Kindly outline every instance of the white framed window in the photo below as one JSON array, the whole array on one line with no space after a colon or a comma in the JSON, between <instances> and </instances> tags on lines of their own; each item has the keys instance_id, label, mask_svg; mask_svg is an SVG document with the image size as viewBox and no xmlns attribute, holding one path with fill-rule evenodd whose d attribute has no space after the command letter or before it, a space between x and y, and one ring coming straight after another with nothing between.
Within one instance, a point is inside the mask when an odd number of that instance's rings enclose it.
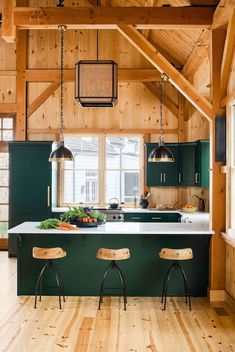
<instances>
[{"instance_id":1,"label":"white framed window","mask_svg":"<svg viewBox=\"0 0 235 352\"><path fill-rule=\"evenodd\" d=\"M15 119L13 115L1 114L0 117L0 237L7 237L8 225L8 221L9 199L9 164L8 141L14 140L14 127Z\"/></svg>"},{"instance_id":2,"label":"white framed window","mask_svg":"<svg viewBox=\"0 0 235 352\"><path fill-rule=\"evenodd\" d=\"M133 204L135 197L141 193L140 187L142 178L141 171L142 160L141 159L142 151L141 153L142 136L106 136L102 135L96 136L80 136L82 135L73 136L65 135L65 145L70 148L74 156L74 161L68 161L64 162L60 169L60 185L59 189L60 195L60 202L59 206L75 205L80 203L91 204L108 204L111 198L116 198L121 202L128 204Z\"/></svg>"}]
</instances>

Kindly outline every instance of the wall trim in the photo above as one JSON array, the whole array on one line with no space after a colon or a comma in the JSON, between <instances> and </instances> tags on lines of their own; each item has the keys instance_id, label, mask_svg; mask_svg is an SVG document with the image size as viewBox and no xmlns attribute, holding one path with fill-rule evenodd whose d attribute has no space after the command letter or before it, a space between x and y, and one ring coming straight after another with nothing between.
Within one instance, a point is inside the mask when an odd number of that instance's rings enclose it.
<instances>
[{"instance_id":1,"label":"wall trim","mask_svg":"<svg viewBox=\"0 0 235 352\"><path fill-rule=\"evenodd\" d=\"M223 290L209 290L209 299L211 302L218 301L225 301L225 291Z\"/></svg>"}]
</instances>

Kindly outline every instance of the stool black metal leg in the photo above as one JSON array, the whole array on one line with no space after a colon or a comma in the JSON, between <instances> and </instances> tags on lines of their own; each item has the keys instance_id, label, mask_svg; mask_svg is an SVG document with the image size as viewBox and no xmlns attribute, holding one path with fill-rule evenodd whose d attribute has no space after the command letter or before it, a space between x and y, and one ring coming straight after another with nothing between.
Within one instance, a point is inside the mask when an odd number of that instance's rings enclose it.
<instances>
[{"instance_id":1,"label":"stool black metal leg","mask_svg":"<svg viewBox=\"0 0 235 352\"><path fill-rule=\"evenodd\" d=\"M47 262L43 267L41 270L40 274L39 274L35 290L35 300L34 307L36 310L37 306L36 307L37 303L38 288L39 286L45 270L49 264L49 262ZM41 296L41 291L40 294Z\"/></svg>"},{"instance_id":2,"label":"stool black metal leg","mask_svg":"<svg viewBox=\"0 0 235 352\"><path fill-rule=\"evenodd\" d=\"M126 287L124 278L120 268L116 263L115 261L115 265L116 269L118 272L120 279L122 287L123 292L124 306L124 310L126 310L126 305L127 301L126 294Z\"/></svg>"},{"instance_id":3,"label":"stool black metal leg","mask_svg":"<svg viewBox=\"0 0 235 352\"><path fill-rule=\"evenodd\" d=\"M171 265L171 269L168 274L165 285L164 300L164 306L163 310L167 309L166 308L166 306L167 294L168 286L172 272L176 269L177 265L176 267L176 262L173 262L172 267Z\"/></svg>"},{"instance_id":4,"label":"stool black metal leg","mask_svg":"<svg viewBox=\"0 0 235 352\"><path fill-rule=\"evenodd\" d=\"M161 303L163 303L163 299L165 291L166 280L168 276L170 271L171 271L171 269L174 264L175 263L172 263L165 275L164 279L163 284L162 290Z\"/></svg>"},{"instance_id":5,"label":"stool black metal leg","mask_svg":"<svg viewBox=\"0 0 235 352\"><path fill-rule=\"evenodd\" d=\"M59 306L60 310L62 308L61 303L61 290L60 281L56 270L54 266L54 264L51 260L50 263L50 264L54 271L55 275L58 288L59 302Z\"/></svg>"},{"instance_id":6,"label":"stool black metal leg","mask_svg":"<svg viewBox=\"0 0 235 352\"><path fill-rule=\"evenodd\" d=\"M113 264L112 260L106 269L105 273L104 274L102 282L100 288L99 303L98 310L100 310L101 304L103 301L103 294L104 284L107 274L109 270Z\"/></svg>"},{"instance_id":7,"label":"stool black metal leg","mask_svg":"<svg viewBox=\"0 0 235 352\"><path fill-rule=\"evenodd\" d=\"M178 265L184 280L185 289L186 299L186 304L187 302L187 297L188 295L189 305L189 310L191 310L191 298L189 290L187 277L183 269L180 265L180 264Z\"/></svg>"},{"instance_id":8,"label":"stool black metal leg","mask_svg":"<svg viewBox=\"0 0 235 352\"><path fill-rule=\"evenodd\" d=\"M59 279L59 283L61 288L61 291L63 295L63 302L65 302L64 286L64 285L60 271L55 263L53 261L53 265L57 273Z\"/></svg>"}]
</instances>

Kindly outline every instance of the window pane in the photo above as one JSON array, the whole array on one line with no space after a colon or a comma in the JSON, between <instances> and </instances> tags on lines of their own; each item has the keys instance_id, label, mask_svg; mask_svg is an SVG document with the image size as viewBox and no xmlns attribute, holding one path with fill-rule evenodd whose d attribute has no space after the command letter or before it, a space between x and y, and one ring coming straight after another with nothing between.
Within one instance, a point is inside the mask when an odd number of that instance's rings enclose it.
<instances>
[{"instance_id":1,"label":"window pane","mask_svg":"<svg viewBox=\"0 0 235 352\"><path fill-rule=\"evenodd\" d=\"M2 133L2 140L6 141L10 141L13 140L13 130L3 130Z\"/></svg>"},{"instance_id":2,"label":"window pane","mask_svg":"<svg viewBox=\"0 0 235 352\"><path fill-rule=\"evenodd\" d=\"M0 222L0 237L6 237L9 235L7 234L8 228L8 223L6 222Z\"/></svg>"},{"instance_id":3,"label":"window pane","mask_svg":"<svg viewBox=\"0 0 235 352\"><path fill-rule=\"evenodd\" d=\"M8 203L8 188L0 188L0 203Z\"/></svg>"},{"instance_id":4,"label":"window pane","mask_svg":"<svg viewBox=\"0 0 235 352\"><path fill-rule=\"evenodd\" d=\"M106 137L106 169L138 169L140 166L140 137Z\"/></svg>"},{"instance_id":5,"label":"window pane","mask_svg":"<svg viewBox=\"0 0 235 352\"><path fill-rule=\"evenodd\" d=\"M106 200L107 204L109 202L111 198L117 198L120 202L121 198L120 196L121 192L121 184L120 179L121 181L121 175L120 171L107 171L106 174Z\"/></svg>"},{"instance_id":6,"label":"window pane","mask_svg":"<svg viewBox=\"0 0 235 352\"><path fill-rule=\"evenodd\" d=\"M8 186L8 171L6 170L0 170L0 186Z\"/></svg>"},{"instance_id":7,"label":"window pane","mask_svg":"<svg viewBox=\"0 0 235 352\"><path fill-rule=\"evenodd\" d=\"M140 192L139 187L140 181L140 177L139 172L125 172L123 173L124 185L124 195L123 193L124 202L129 203L127 202L132 203L134 202L134 198L135 196L139 196Z\"/></svg>"},{"instance_id":8,"label":"window pane","mask_svg":"<svg viewBox=\"0 0 235 352\"><path fill-rule=\"evenodd\" d=\"M3 118L3 129L13 129L13 118Z\"/></svg>"},{"instance_id":9,"label":"window pane","mask_svg":"<svg viewBox=\"0 0 235 352\"><path fill-rule=\"evenodd\" d=\"M69 148L70 148L73 154L75 159L74 164L76 169L98 169L98 137L81 137L65 136L65 145ZM72 162L70 162L65 165L65 168L71 168Z\"/></svg>"},{"instance_id":10,"label":"window pane","mask_svg":"<svg viewBox=\"0 0 235 352\"><path fill-rule=\"evenodd\" d=\"M64 202L67 203L74 203L72 202L79 203L81 202L86 203L98 203L98 171L94 170L88 170L74 171L76 172L66 170L64 174Z\"/></svg>"},{"instance_id":11,"label":"window pane","mask_svg":"<svg viewBox=\"0 0 235 352\"><path fill-rule=\"evenodd\" d=\"M8 205L0 205L0 221L8 221Z\"/></svg>"},{"instance_id":12,"label":"window pane","mask_svg":"<svg viewBox=\"0 0 235 352\"><path fill-rule=\"evenodd\" d=\"M0 153L0 169L8 169L9 163L9 154L7 153Z\"/></svg>"}]
</instances>

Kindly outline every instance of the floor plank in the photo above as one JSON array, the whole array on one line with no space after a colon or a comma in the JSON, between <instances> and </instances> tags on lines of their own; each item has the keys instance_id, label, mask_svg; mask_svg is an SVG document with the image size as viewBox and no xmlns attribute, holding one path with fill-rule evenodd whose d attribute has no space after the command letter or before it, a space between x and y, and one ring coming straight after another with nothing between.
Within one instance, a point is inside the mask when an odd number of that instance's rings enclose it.
<instances>
[{"instance_id":1,"label":"floor plank","mask_svg":"<svg viewBox=\"0 0 235 352\"><path fill-rule=\"evenodd\" d=\"M219 302L214 302L210 304L206 298L192 298L192 311L188 310L182 297L168 299L166 311L161 310L160 297L128 297L127 311L123 311L123 300L118 297L105 297L100 311L97 310L98 304L98 297L67 297L62 310L58 310L58 297L43 297L36 310L33 308L34 298L28 296L16 297L16 259L7 257L7 252L0 252L0 301L1 305L0 314L0 351L19 352L59 351L80 352L211 352L235 352L235 316L226 304Z\"/></svg>"}]
</instances>

